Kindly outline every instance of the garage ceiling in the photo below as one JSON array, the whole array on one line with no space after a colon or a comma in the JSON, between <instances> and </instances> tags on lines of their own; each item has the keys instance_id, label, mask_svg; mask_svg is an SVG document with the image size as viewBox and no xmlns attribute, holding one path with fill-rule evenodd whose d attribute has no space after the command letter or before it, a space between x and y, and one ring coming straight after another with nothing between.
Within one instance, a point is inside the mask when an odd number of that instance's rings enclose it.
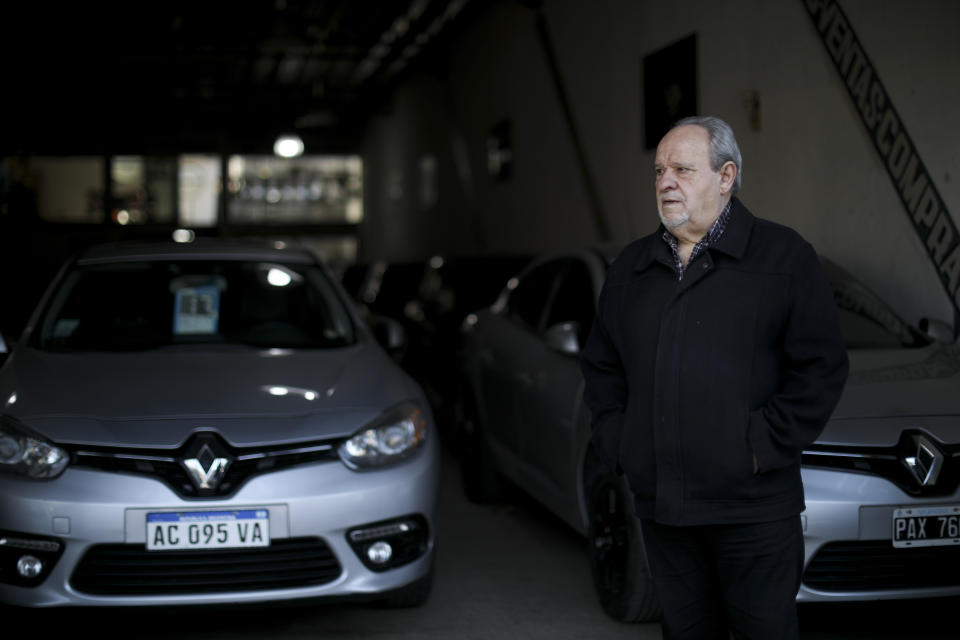
<instances>
[{"instance_id":1,"label":"garage ceiling","mask_svg":"<svg viewBox=\"0 0 960 640\"><path fill-rule=\"evenodd\" d=\"M4 70L4 115L0 117L0 153L140 153L170 151L266 151L277 133L293 130L329 149L355 146L364 119L383 99L389 87L414 65L442 64L443 41L451 39L466 19L467 0L254 0L227 2L208 0L153 0L118 2L56 3L39 0L5 7L0 34Z\"/></svg>"}]
</instances>

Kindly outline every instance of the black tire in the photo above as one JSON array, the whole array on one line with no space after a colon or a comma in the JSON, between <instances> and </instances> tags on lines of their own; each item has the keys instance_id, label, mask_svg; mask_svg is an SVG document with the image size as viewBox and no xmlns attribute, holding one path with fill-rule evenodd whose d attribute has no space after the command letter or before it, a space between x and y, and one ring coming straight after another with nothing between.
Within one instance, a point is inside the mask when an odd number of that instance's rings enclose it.
<instances>
[{"instance_id":1,"label":"black tire","mask_svg":"<svg viewBox=\"0 0 960 640\"><path fill-rule=\"evenodd\" d=\"M413 608L421 606L427 602L432 591L433 580L434 576L434 569L432 565L429 572L424 576L406 586L389 593L387 596L377 603L383 608L395 609L402 608Z\"/></svg>"},{"instance_id":2,"label":"black tire","mask_svg":"<svg viewBox=\"0 0 960 640\"><path fill-rule=\"evenodd\" d=\"M596 476L590 484L587 503L589 519L588 538L588 555L595 588L602 607L609 616L621 622L647 622L659 619L660 609L648 567L639 520L635 516L633 498L624 480L607 471Z\"/></svg>"},{"instance_id":3,"label":"black tire","mask_svg":"<svg viewBox=\"0 0 960 640\"><path fill-rule=\"evenodd\" d=\"M459 448L462 486L469 501L479 504L492 504L502 501L505 495L506 481L498 470L493 456L483 436L481 426L470 395L469 391L460 398L458 413L460 444Z\"/></svg>"}]
</instances>

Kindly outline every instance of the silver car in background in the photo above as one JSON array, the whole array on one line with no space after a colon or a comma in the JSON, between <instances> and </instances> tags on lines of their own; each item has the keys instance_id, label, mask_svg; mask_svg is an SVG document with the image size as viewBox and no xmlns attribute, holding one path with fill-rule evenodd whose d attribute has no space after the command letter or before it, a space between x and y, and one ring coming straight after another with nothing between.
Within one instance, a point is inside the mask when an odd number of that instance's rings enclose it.
<instances>
[{"instance_id":1,"label":"silver car in background","mask_svg":"<svg viewBox=\"0 0 960 640\"><path fill-rule=\"evenodd\" d=\"M439 450L432 417L419 385L401 371L360 321L326 267L307 252L241 243L200 243L100 246L85 251L62 270L0 369L0 602L27 607L158 605L238 603L336 596L377 599L395 606L416 606L428 597L433 576L434 516L439 475ZM396 342L397 335L387 323L384 342Z\"/></svg>"},{"instance_id":2,"label":"silver car in background","mask_svg":"<svg viewBox=\"0 0 960 640\"><path fill-rule=\"evenodd\" d=\"M823 260L834 291L851 363L851 374L838 407L818 441L803 453L803 476L807 508L803 515L806 561L798 602L842 601L960 595L960 350L950 327L930 320L922 331L904 322L890 307L842 269ZM587 551L600 604L609 615L621 621L655 620L659 613L628 486L602 464L591 445L589 412L584 405L578 354L592 323L596 301L614 250L582 250L542 257L508 282L496 304L469 316L463 326L462 371L459 417L463 482L468 497L482 502L500 499L505 478L526 491L587 539Z\"/></svg>"},{"instance_id":3,"label":"silver car in background","mask_svg":"<svg viewBox=\"0 0 960 640\"><path fill-rule=\"evenodd\" d=\"M824 265L832 284L852 367L841 401L818 441L803 453L803 477L807 508L803 515L806 562L798 600L802 602L893 599L960 595L960 350L950 327L934 320L922 319L923 332L907 323L886 303L839 267L825 260Z\"/></svg>"}]
</instances>

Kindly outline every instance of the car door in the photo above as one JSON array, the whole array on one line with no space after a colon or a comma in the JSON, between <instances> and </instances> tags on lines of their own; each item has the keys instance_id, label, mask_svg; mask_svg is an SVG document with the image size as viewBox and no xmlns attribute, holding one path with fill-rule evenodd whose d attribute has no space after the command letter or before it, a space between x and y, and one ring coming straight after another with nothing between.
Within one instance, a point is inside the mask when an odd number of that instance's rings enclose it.
<instances>
[{"instance_id":1,"label":"car door","mask_svg":"<svg viewBox=\"0 0 960 640\"><path fill-rule=\"evenodd\" d=\"M576 500L579 456L582 450L585 430L577 422L586 416L582 409L583 380L579 365L579 351L585 342L594 318L597 288L602 277L594 273L601 268L601 260L585 255L564 260L562 272L549 301L536 354L530 353L526 361L526 373L533 381L526 402L529 414L536 415L535 438L526 446L526 458L536 466L545 484L542 491L556 495L544 497L545 501L557 503L557 508L569 509Z\"/></svg>"},{"instance_id":2,"label":"car door","mask_svg":"<svg viewBox=\"0 0 960 640\"><path fill-rule=\"evenodd\" d=\"M501 466L506 473L518 481L516 470L524 456L529 442L535 439L536 422L527 401L534 383L528 363L542 349L540 333L548 300L555 286L562 265L552 261L532 266L507 286L510 290L504 305L493 314L481 320L477 338L482 345L479 357L486 432L495 453L502 454Z\"/></svg>"}]
</instances>

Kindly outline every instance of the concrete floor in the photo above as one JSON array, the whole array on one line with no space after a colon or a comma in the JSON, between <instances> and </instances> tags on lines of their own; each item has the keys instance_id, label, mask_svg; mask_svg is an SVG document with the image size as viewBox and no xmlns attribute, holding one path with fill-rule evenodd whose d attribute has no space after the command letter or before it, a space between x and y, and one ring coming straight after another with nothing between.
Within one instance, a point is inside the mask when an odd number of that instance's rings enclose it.
<instances>
[{"instance_id":1,"label":"concrete floor","mask_svg":"<svg viewBox=\"0 0 960 640\"><path fill-rule=\"evenodd\" d=\"M634 640L661 639L658 624L624 625L606 618L595 598L584 551L584 541L548 512L520 494L501 506L480 506L469 503L461 493L458 462L448 454L445 458L439 510L437 571L433 595L424 607L407 610L386 610L363 604L307 604L209 609L193 608L130 610L58 610L35 612L0 608L4 629L36 629L46 636L84 632L102 637L202 639L229 638L327 638L468 639L513 638L533 639L628 638ZM942 639L959 637L952 617L958 609L960 598L906 603L878 603L804 606L800 608L801 636L804 640L867 638L874 639Z\"/></svg>"}]
</instances>

